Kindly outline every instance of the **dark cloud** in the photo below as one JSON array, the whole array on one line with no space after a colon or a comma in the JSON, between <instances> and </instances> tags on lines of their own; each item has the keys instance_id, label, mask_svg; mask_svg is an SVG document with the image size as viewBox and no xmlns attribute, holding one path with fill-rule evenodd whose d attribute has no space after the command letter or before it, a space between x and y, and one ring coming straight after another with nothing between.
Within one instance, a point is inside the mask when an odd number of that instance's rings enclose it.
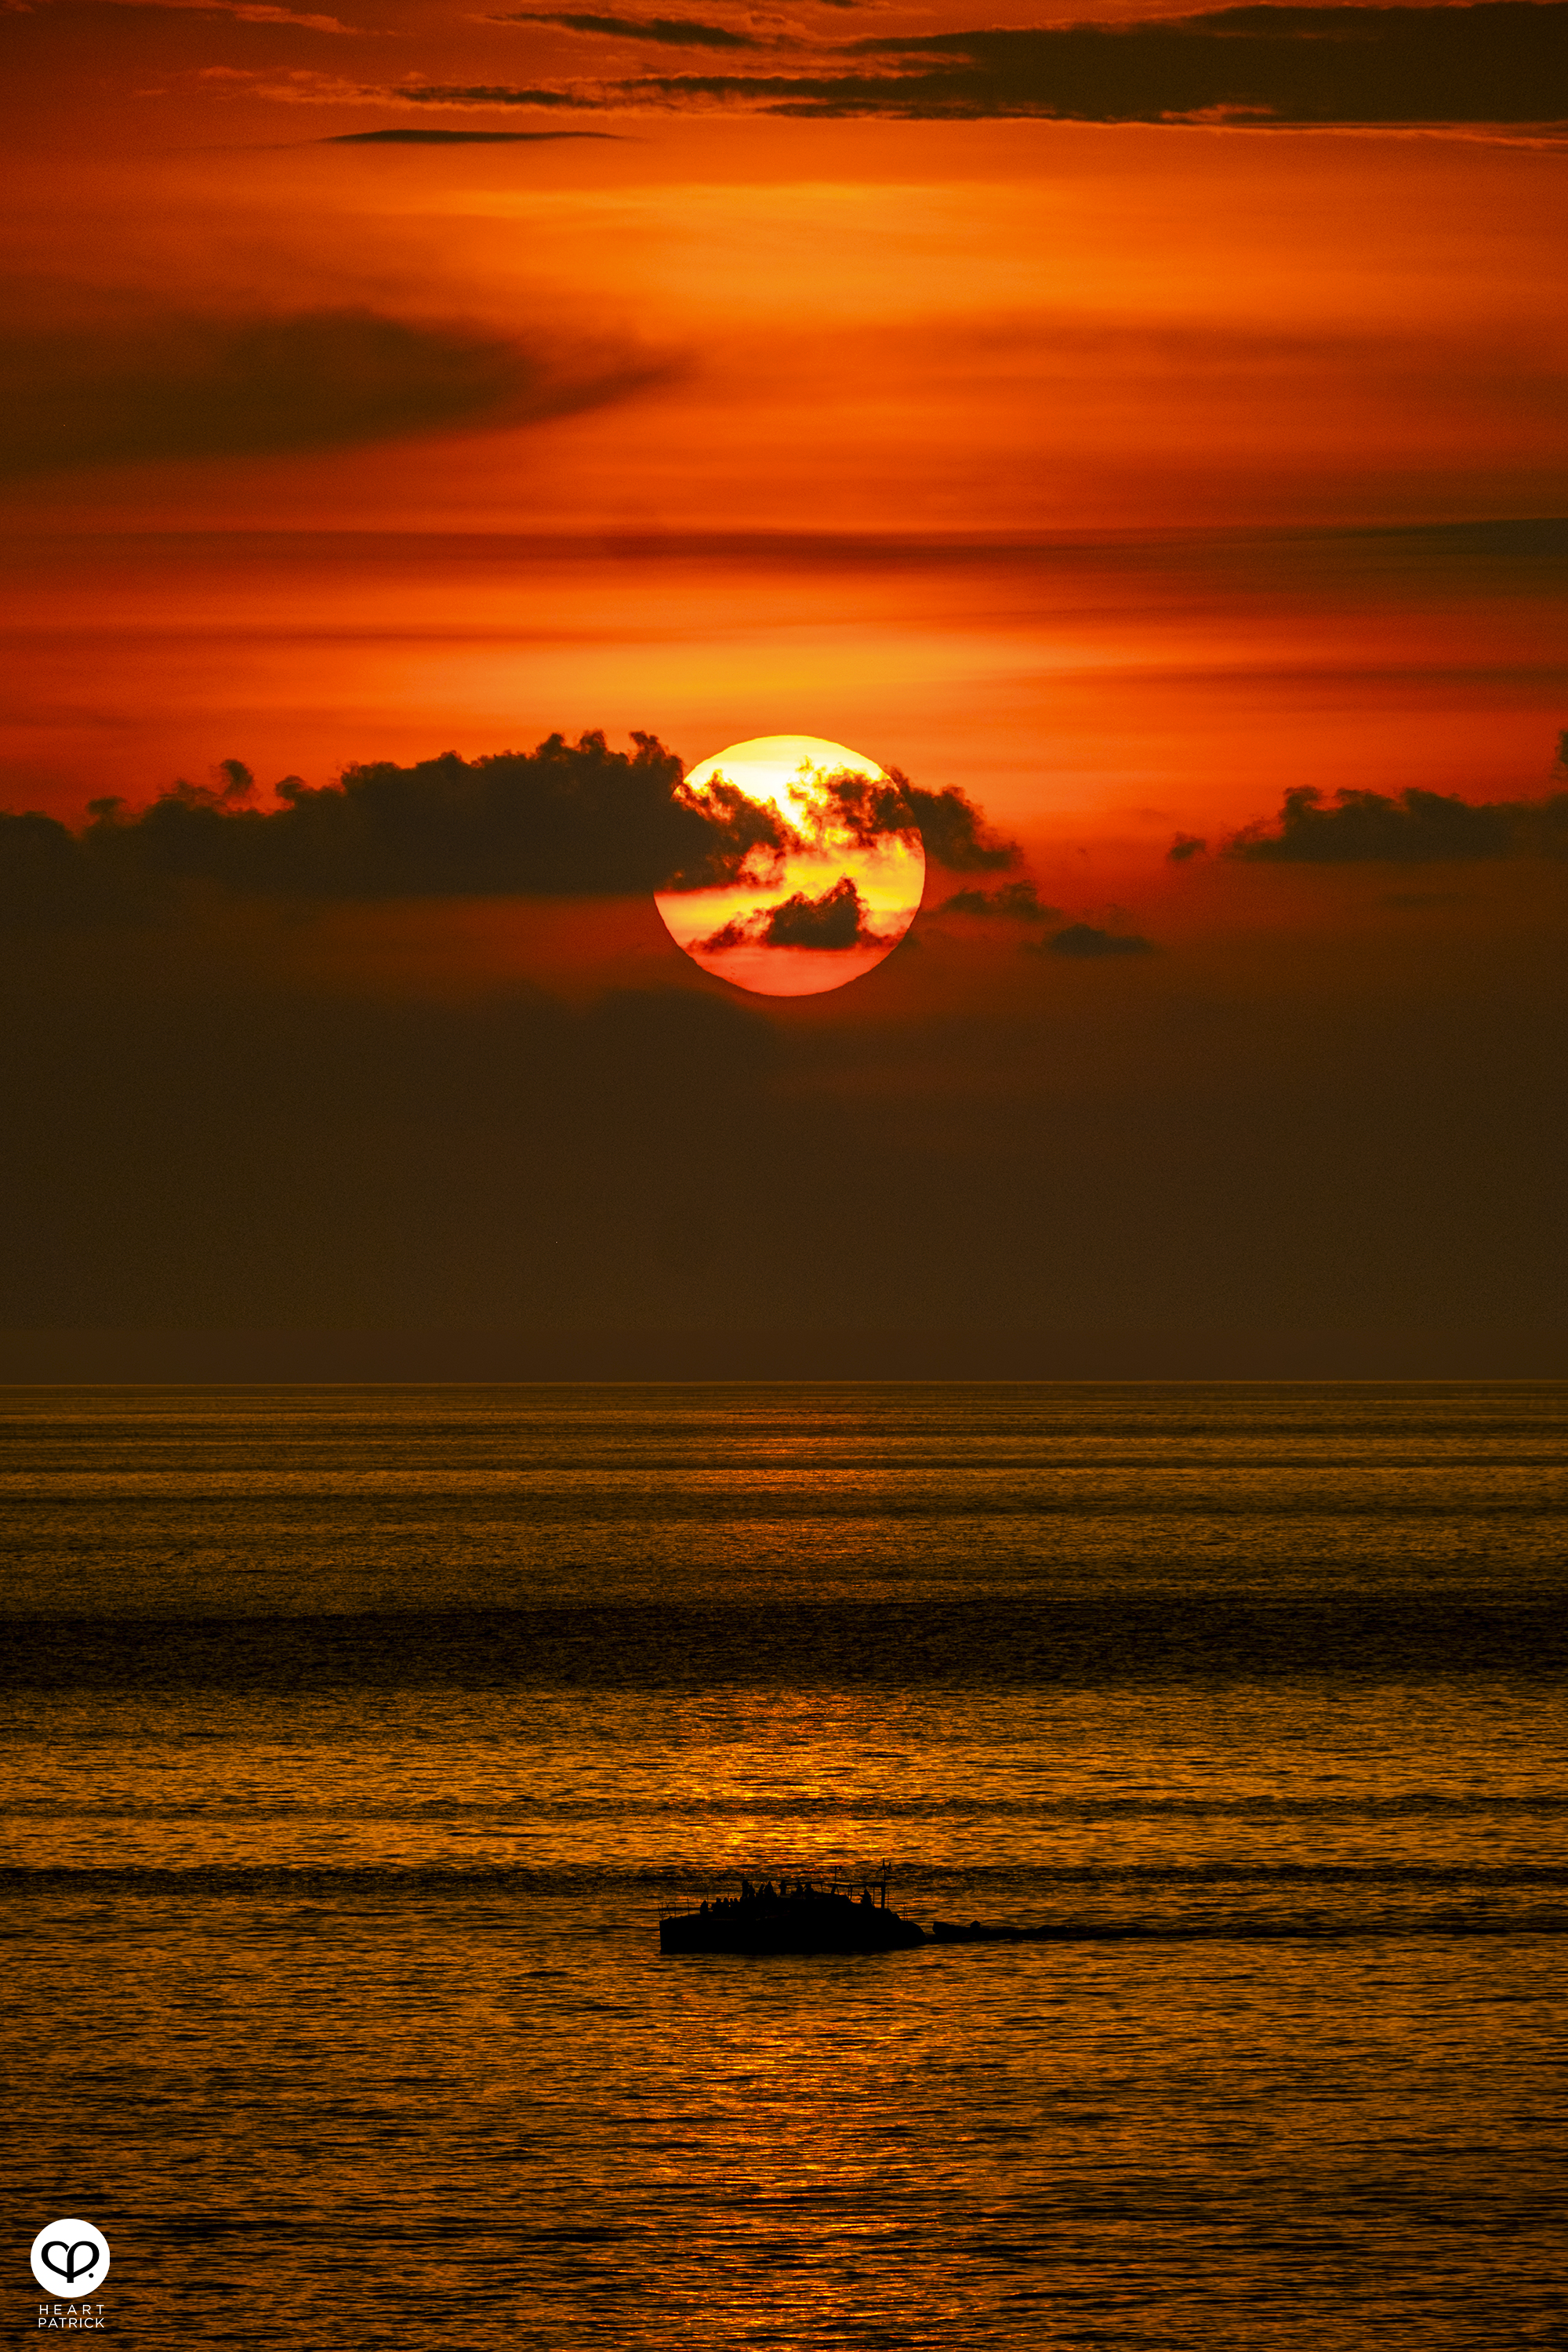
<instances>
[{"instance_id":1,"label":"dark cloud","mask_svg":"<svg viewBox=\"0 0 1568 2352\"><path fill-rule=\"evenodd\" d=\"M1278 826L1255 825L1243 829L1226 845L1225 855L1247 860L1307 863L1420 863L1475 859L1568 856L1568 791L1536 801L1473 803L1415 787L1395 798L1367 791L1340 791L1330 808L1318 790L1301 786L1287 792Z\"/></svg>"},{"instance_id":2,"label":"dark cloud","mask_svg":"<svg viewBox=\"0 0 1568 2352\"><path fill-rule=\"evenodd\" d=\"M866 922L867 910L853 880L847 876L817 900L799 892L769 911L759 933L760 943L768 947L838 950L878 942Z\"/></svg>"},{"instance_id":3,"label":"dark cloud","mask_svg":"<svg viewBox=\"0 0 1568 2352\"><path fill-rule=\"evenodd\" d=\"M678 47L693 47L733 50L752 50L775 46L723 26L681 18L657 17L649 19L588 14L521 11L491 16L485 21L515 25L542 24L580 33Z\"/></svg>"},{"instance_id":4,"label":"dark cloud","mask_svg":"<svg viewBox=\"0 0 1568 2352\"><path fill-rule=\"evenodd\" d=\"M0 919L16 927L126 917L165 907L179 886L212 882L242 892L340 899L511 894L572 896L702 889L744 879L766 887L786 854L804 845L770 803L756 803L721 777L689 796L679 758L652 736L634 734L632 752L611 751L602 733L589 732L574 744L554 734L528 753L509 751L466 761L453 752L405 768L387 761L351 766L339 785L314 790L289 777L275 787L280 807L258 809L251 772L238 759L221 762L208 786L180 782L137 814L114 798L96 800L81 835L42 814L0 815ZM801 926L831 933L809 943L848 946L859 933L861 915L832 894L822 902L787 901L764 944L805 944ZM984 846L984 814L959 793L924 793L900 781L897 790L929 806L975 856L994 863L1001 853Z\"/></svg>"},{"instance_id":5,"label":"dark cloud","mask_svg":"<svg viewBox=\"0 0 1568 2352\"><path fill-rule=\"evenodd\" d=\"M1008 884L990 892L972 887L953 894L933 911L939 915L955 914L975 918L1045 924L1060 919L1060 910L1042 903L1034 882L1025 879Z\"/></svg>"},{"instance_id":6,"label":"dark cloud","mask_svg":"<svg viewBox=\"0 0 1568 2352\"><path fill-rule=\"evenodd\" d=\"M1185 863L1206 853L1207 845L1206 838L1178 832L1167 854L1168 862Z\"/></svg>"},{"instance_id":7,"label":"dark cloud","mask_svg":"<svg viewBox=\"0 0 1568 2352\"><path fill-rule=\"evenodd\" d=\"M10 334L0 364L0 472L16 478L109 462L296 451L368 443L442 430L542 419L624 399L667 371L644 355L618 357L507 338L479 326L431 324L354 309L219 320L174 315Z\"/></svg>"},{"instance_id":8,"label":"dark cloud","mask_svg":"<svg viewBox=\"0 0 1568 2352\"><path fill-rule=\"evenodd\" d=\"M903 789L915 815L928 857L949 871L958 873L1005 870L1017 864L1021 853L1016 844L990 835L982 811L958 788L950 787L937 793L903 783Z\"/></svg>"},{"instance_id":9,"label":"dark cloud","mask_svg":"<svg viewBox=\"0 0 1568 2352\"><path fill-rule=\"evenodd\" d=\"M465 131L416 126L386 128L369 131L335 135L313 143L331 144L427 146L532 143L576 140L616 141L617 134L583 131Z\"/></svg>"},{"instance_id":10,"label":"dark cloud","mask_svg":"<svg viewBox=\"0 0 1568 2352\"><path fill-rule=\"evenodd\" d=\"M677 872L693 887L735 877L758 850L779 846L772 814L734 794L711 815L679 798L683 764L654 736L636 736L633 752L610 751L603 734L584 734L576 744L551 735L535 750L460 761L455 751L404 768L384 760L347 770L342 783L312 792L292 778L277 786L285 806L268 814L236 806L233 793L178 785L132 821L101 801L80 845L82 866L107 886L122 878L132 893L153 882L198 877L242 888L340 899L513 892L563 896L659 889Z\"/></svg>"},{"instance_id":11,"label":"dark cloud","mask_svg":"<svg viewBox=\"0 0 1568 2352\"><path fill-rule=\"evenodd\" d=\"M851 771L826 779L825 787L837 820L862 848L889 835L920 835L927 856L953 873L1005 870L1017 863L1021 854L1016 844L989 835L983 812L956 786L934 792L913 785L897 768L888 770L886 782L876 782Z\"/></svg>"},{"instance_id":12,"label":"dark cloud","mask_svg":"<svg viewBox=\"0 0 1568 2352\"><path fill-rule=\"evenodd\" d=\"M0 819L0 907L14 923L137 910L166 902L170 886L205 880L242 891L349 899L516 892L568 895L652 890L682 866L703 880L731 877L768 832L765 812L723 807L715 818L680 802L681 762L653 737L637 736L633 753L612 752L600 734L571 745L554 735L531 753L506 752L468 762L452 753L404 769L387 761L351 767L339 786L312 790L292 778L276 787L284 805L268 813L250 808L247 773L237 761L212 788L180 783L135 816L116 801L98 801L80 837L43 817Z\"/></svg>"},{"instance_id":13,"label":"dark cloud","mask_svg":"<svg viewBox=\"0 0 1568 2352\"><path fill-rule=\"evenodd\" d=\"M1068 927L1045 942L1041 951L1074 959L1096 959L1154 953L1153 942L1139 936L1111 934L1081 922Z\"/></svg>"},{"instance_id":14,"label":"dark cloud","mask_svg":"<svg viewBox=\"0 0 1568 2352\"><path fill-rule=\"evenodd\" d=\"M845 876L817 900L800 892L745 922L731 921L700 945L713 953L744 945L835 951L884 944L866 922L868 911L850 876Z\"/></svg>"},{"instance_id":15,"label":"dark cloud","mask_svg":"<svg viewBox=\"0 0 1568 2352\"><path fill-rule=\"evenodd\" d=\"M1476 0L1473 5L1367 6L1241 6L1144 22L984 29L866 38L842 47L826 68L805 75L649 78L621 85L614 96L489 90L406 93L431 102L616 104L627 97L678 108L735 104L793 116L889 116L921 119L1051 118L1102 121L1227 121L1247 123L1544 122L1568 117L1568 0Z\"/></svg>"},{"instance_id":16,"label":"dark cloud","mask_svg":"<svg viewBox=\"0 0 1568 2352\"><path fill-rule=\"evenodd\" d=\"M681 815L700 819L704 829L700 838L668 877L667 887L676 890L693 890L715 887L744 877L764 882L776 875L784 854L805 845L771 803L756 803L728 780L718 774L708 781L700 798L676 795Z\"/></svg>"},{"instance_id":17,"label":"dark cloud","mask_svg":"<svg viewBox=\"0 0 1568 2352\"><path fill-rule=\"evenodd\" d=\"M1301 594L1303 580L1314 594L1338 600L1387 579L1406 597L1426 589L1446 595L1495 594L1502 581L1549 594L1558 590L1568 561L1568 517L1436 525L1228 526L1112 536L945 532L608 527L594 533L594 543L619 560L739 562L773 573L814 573L826 564L837 572L910 576L1000 572L1028 581L1047 571L1073 583L1068 593L1100 593L1101 584L1134 581L1141 597L1152 571L1177 583L1183 596ZM1247 345L1289 364L1322 339L1265 337ZM518 533L504 542L521 551L540 543L531 534ZM1532 667L1509 673L1510 679L1561 674ZM1364 357L1371 344L1346 345L1347 356ZM1058 342L1069 331L1064 326L1051 330ZM1127 343L1130 364L1142 346ZM1097 328L1093 349L1107 348ZM1009 329L1009 350L1022 348Z\"/></svg>"},{"instance_id":18,"label":"dark cloud","mask_svg":"<svg viewBox=\"0 0 1568 2352\"><path fill-rule=\"evenodd\" d=\"M529 88L492 85L400 85L385 93L389 100L405 104L468 107L520 107L545 109L604 109L605 101L599 96L557 88Z\"/></svg>"}]
</instances>

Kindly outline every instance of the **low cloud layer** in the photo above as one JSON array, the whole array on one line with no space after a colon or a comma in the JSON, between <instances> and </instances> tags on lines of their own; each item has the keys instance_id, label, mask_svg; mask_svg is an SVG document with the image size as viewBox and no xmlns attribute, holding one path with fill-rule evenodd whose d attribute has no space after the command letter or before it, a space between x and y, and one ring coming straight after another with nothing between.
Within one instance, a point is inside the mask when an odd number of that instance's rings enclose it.
<instances>
[{"instance_id":1,"label":"low cloud layer","mask_svg":"<svg viewBox=\"0 0 1568 2352\"><path fill-rule=\"evenodd\" d=\"M1341 791L1327 806L1320 791L1303 786L1288 792L1278 824L1248 826L1226 844L1226 856L1253 861L1300 863L1421 863L1478 859L1568 856L1568 791L1541 800L1474 803L1415 787L1394 798L1368 791Z\"/></svg>"},{"instance_id":2,"label":"low cloud layer","mask_svg":"<svg viewBox=\"0 0 1568 2352\"><path fill-rule=\"evenodd\" d=\"M180 783L137 813L115 798L96 801L81 835L42 814L0 815L0 919L14 927L133 918L187 884L216 884L240 892L344 900L515 894L565 897L701 889L764 876L798 843L776 810L720 779L688 795L679 758L652 736L635 734L631 752L612 751L600 732L570 743L556 734L528 753L508 751L467 761L454 752L405 768L383 761L350 767L339 785L315 790L290 777L275 787L280 807L258 808L254 782L242 761L225 761L207 787ZM958 791L925 792L900 779L887 802L862 809L867 836L931 824L927 853L937 863L1009 864L1016 851L990 838L983 812ZM775 908L767 944L851 946L862 936L863 908L830 899Z\"/></svg>"},{"instance_id":3,"label":"low cloud layer","mask_svg":"<svg viewBox=\"0 0 1568 2352\"><path fill-rule=\"evenodd\" d=\"M609 404L640 389L665 371L642 353L614 358L549 342L505 337L479 325L431 323L344 308L265 317L206 318L174 315L11 333L0 365L0 475L25 478L95 464L301 451L372 443L457 428L525 423Z\"/></svg>"},{"instance_id":4,"label":"low cloud layer","mask_svg":"<svg viewBox=\"0 0 1568 2352\"><path fill-rule=\"evenodd\" d=\"M992 919L998 952L942 945L890 955L875 981L802 1002L729 995L681 960L651 906L549 910L241 899L198 884L163 922L0 931L4 1326L21 1330L512 1330L582 1347L491 1375L460 1360L429 1377L759 1377L824 1370L944 1377L1511 1375L1560 1370L1568 1252L1561 1203L1568 1138L1563 862L1416 869L1282 870L1214 859L1187 890L1165 873L1162 919L1082 908L1084 931L1146 931L1171 952L1015 949L1037 933ZM349 877L414 876L472 804L471 848L497 838L479 761L445 763L436 803L415 771L390 771L384 801L323 795ZM294 818L246 816L258 794L237 762L196 803L163 811L161 855L247 838L298 840ZM659 806L657 750L629 781L587 747L527 783L572 805ZM849 1245L802 1247L803 1214L826 1199ZM180 1377L76 1360L27 1377ZM878 1341L875 1362L831 1354L844 1334ZM21 828L46 853L74 838L37 819ZM638 1334L639 1358L596 1353L603 1334ZM137 855L136 826L120 826L93 851ZM237 1377L310 1377L289 1359ZM1373 911L1397 887L1428 911ZM582 938L585 961L557 962L560 941ZM1155 1353L1119 1352L1141 1330Z\"/></svg>"}]
</instances>

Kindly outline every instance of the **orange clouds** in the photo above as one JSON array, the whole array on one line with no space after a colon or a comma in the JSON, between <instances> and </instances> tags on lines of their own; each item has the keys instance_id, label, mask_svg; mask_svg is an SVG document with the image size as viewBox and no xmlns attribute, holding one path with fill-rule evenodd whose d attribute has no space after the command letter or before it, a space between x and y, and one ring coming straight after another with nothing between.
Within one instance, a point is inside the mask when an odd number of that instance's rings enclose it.
<instances>
[{"instance_id":1,"label":"orange clouds","mask_svg":"<svg viewBox=\"0 0 1568 2352\"><path fill-rule=\"evenodd\" d=\"M1568 341L1547 293L1560 276L1560 154L1437 142L1125 128L639 121L606 139L500 149L255 147L89 164L17 204L10 224L35 352L64 366L60 398L34 369L35 441L73 436L77 465L14 492L5 629L19 683L0 731L0 803L75 809L104 792L137 799L226 755L321 784L353 760L481 753L560 728L652 729L687 755L758 732L802 729L857 744L929 787L960 783L1046 855L1159 860L1175 830L1205 834L1268 813L1287 784L1524 795L1539 787L1568 696L1558 560L1529 525L1568 501L1561 388ZM323 43L326 34L120 9L101 55L111 75L126 40ZM236 138L300 138L240 79L207 99ZM325 110L322 132L363 129L363 111Z\"/></svg>"}]
</instances>

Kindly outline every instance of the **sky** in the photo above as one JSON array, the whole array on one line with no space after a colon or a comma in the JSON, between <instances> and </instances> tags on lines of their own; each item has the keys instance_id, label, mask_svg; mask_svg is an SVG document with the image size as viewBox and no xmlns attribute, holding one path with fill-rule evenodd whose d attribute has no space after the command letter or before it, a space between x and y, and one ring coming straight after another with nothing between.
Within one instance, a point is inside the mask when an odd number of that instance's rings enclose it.
<instances>
[{"instance_id":1,"label":"sky","mask_svg":"<svg viewBox=\"0 0 1568 2352\"><path fill-rule=\"evenodd\" d=\"M1568 336L1561 303L1568 156L1568 5L1547 0L1447 6L1040 9L707 0L675 16L375 4L329 15L249 0L15 0L0 18L12 177L0 435L5 693L0 823L5 1230L0 1371L11 1376L1507 1377L1562 1369ZM739 835L701 835L680 776L731 744L775 734L822 737L899 780L924 837L925 899L902 942L839 988L787 1000L733 986L679 952L655 903L681 861L742 856Z\"/></svg>"}]
</instances>

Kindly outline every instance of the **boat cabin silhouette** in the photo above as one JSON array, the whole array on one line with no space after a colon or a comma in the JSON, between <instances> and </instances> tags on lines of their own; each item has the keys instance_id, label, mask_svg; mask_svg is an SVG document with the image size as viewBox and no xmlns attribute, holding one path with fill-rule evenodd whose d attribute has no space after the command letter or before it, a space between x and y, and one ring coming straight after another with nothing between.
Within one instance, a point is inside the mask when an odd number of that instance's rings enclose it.
<instances>
[{"instance_id":1,"label":"boat cabin silhouette","mask_svg":"<svg viewBox=\"0 0 1568 2352\"><path fill-rule=\"evenodd\" d=\"M742 1873L737 1895L705 1900L698 1909L668 1914L660 1918L660 1948L662 1953L871 1953L910 1948L928 1940L922 1929L888 1906L890 1869L885 1864L876 1871L822 1867L781 1870L775 1863L764 1873Z\"/></svg>"}]
</instances>

